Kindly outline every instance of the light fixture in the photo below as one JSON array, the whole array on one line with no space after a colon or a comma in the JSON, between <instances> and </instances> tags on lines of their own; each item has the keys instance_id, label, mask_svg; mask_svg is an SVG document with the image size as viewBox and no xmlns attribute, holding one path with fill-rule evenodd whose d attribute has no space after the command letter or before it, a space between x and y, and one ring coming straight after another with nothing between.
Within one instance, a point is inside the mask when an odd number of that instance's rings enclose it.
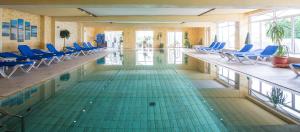
<instances>
[{"instance_id":1,"label":"light fixture","mask_svg":"<svg viewBox=\"0 0 300 132\"><path fill-rule=\"evenodd\" d=\"M82 12L83 12L89 15L89 16L96 17L98 16L94 14L81 8L76 8L78 9Z\"/></svg>"},{"instance_id":2,"label":"light fixture","mask_svg":"<svg viewBox=\"0 0 300 132\"><path fill-rule=\"evenodd\" d=\"M212 8L198 15L199 16L201 16L210 12L216 9L217 8Z\"/></svg>"}]
</instances>

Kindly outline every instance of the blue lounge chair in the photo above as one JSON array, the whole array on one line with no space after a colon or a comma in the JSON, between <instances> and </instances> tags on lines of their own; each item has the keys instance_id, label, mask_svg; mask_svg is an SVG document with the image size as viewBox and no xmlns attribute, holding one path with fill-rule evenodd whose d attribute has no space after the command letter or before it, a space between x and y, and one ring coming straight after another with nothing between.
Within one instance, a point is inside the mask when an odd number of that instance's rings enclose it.
<instances>
[{"instance_id":1,"label":"blue lounge chair","mask_svg":"<svg viewBox=\"0 0 300 132\"><path fill-rule=\"evenodd\" d=\"M220 46L221 42L217 42L210 48L206 48L200 50L204 51L211 51L218 48Z\"/></svg>"},{"instance_id":2,"label":"blue lounge chair","mask_svg":"<svg viewBox=\"0 0 300 132\"><path fill-rule=\"evenodd\" d=\"M88 49L94 52L98 51L97 50L97 48L88 46L88 44L84 42L83 43L83 48Z\"/></svg>"},{"instance_id":3,"label":"blue lounge chair","mask_svg":"<svg viewBox=\"0 0 300 132\"><path fill-rule=\"evenodd\" d=\"M65 51L67 52L58 51L52 44L48 43L46 46L49 52L54 53L59 55L70 56L77 56L78 52L74 51Z\"/></svg>"},{"instance_id":4,"label":"blue lounge chair","mask_svg":"<svg viewBox=\"0 0 300 132\"><path fill-rule=\"evenodd\" d=\"M26 57L31 60L34 61L39 61L35 67L36 68L37 68L43 63L48 66L54 61L55 58L56 60L56 57L52 55L48 54L37 54L33 52L29 46L25 45L20 45L19 44L18 49L22 55L22 56Z\"/></svg>"},{"instance_id":5,"label":"blue lounge chair","mask_svg":"<svg viewBox=\"0 0 300 132\"><path fill-rule=\"evenodd\" d=\"M242 54L250 51L253 47L253 45L251 44L245 44L244 47L243 47L238 51L234 51L220 52L220 55L222 58L227 57L229 62L230 61L231 61L235 59L235 54Z\"/></svg>"},{"instance_id":6,"label":"blue lounge chair","mask_svg":"<svg viewBox=\"0 0 300 132\"><path fill-rule=\"evenodd\" d=\"M213 49L209 51L213 52L218 52L222 51L225 47L226 43L225 42L221 42L218 47L211 48Z\"/></svg>"},{"instance_id":7,"label":"blue lounge chair","mask_svg":"<svg viewBox=\"0 0 300 132\"><path fill-rule=\"evenodd\" d=\"M11 61L7 62L0 62L0 72L1 76L3 76L5 78L10 78L17 70L18 69L20 68L22 71L27 72L28 72L34 67L35 63L36 62L30 61L19 61L13 62L15 61ZM12 67L12 70L11 71L7 73L6 71L7 67ZM27 67L26 69L24 68Z\"/></svg>"},{"instance_id":8,"label":"blue lounge chair","mask_svg":"<svg viewBox=\"0 0 300 132\"><path fill-rule=\"evenodd\" d=\"M300 76L300 63L292 63L290 64L289 65L289 66L294 73L298 76Z\"/></svg>"},{"instance_id":9,"label":"blue lounge chair","mask_svg":"<svg viewBox=\"0 0 300 132\"><path fill-rule=\"evenodd\" d=\"M55 58L56 61L57 59L57 62L60 62L64 56L65 55L59 54L51 53L44 51L40 49L32 49L32 52L36 53L34 54L40 55L51 56Z\"/></svg>"},{"instance_id":10,"label":"blue lounge chair","mask_svg":"<svg viewBox=\"0 0 300 132\"><path fill-rule=\"evenodd\" d=\"M267 46L264 50L263 48L262 52L261 50L257 50L253 52L239 53L234 54L239 61L240 62L242 63L244 61L248 61L253 64L257 63L260 59L262 61L266 61L267 59L271 57L277 52L278 46L272 45Z\"/></svg>"},{"instance_id":11,"label":"blue lounge chair","mask_svg":"<svg viewBox=\"0 0 300 132\"><path fill-rule=\"evenodd\" d=\"M202 50L209 49L213 48L214 46L217 42L213 42L207 47L202 47L196 48L196 51Z\"/></svg>"},{"instance_id":12,"label":"blue lounge chair","mask_svg":"<svg viewBox=\"0 0 300 132\"><path fill-rule=\"evenodd\" d=\"M74 50L79 52L83 54L84 55L90 54L91 53L91 49L82 48L79 44L75 42L74 44L73 42Z\"/></svg>"},{"instance_id":13,"label":"blue lounge chair","mask_svg":"<svg viewBox=\"0 0 300 132\"><path fill-rule=\"evenodd\" d=\"M3 60L7 59L8 58L15 58L16 61L25 61L29 58L22 56L21 56L11 52L2 52L1 54L0 52L0 57L4 59Z\"/></svg>"},{"instance_id":14,"label":"blue lounge chair","mask_svg":"<svg viewBox=\"0 0 300 132\"><path fill-rule=\"evenodd\" d=\"M92 48L96 48L94 49L101 51L102 47L96 47L98 46L94 47L90 42L87 42L87 45Z\"/></svg>"}]
</instances>

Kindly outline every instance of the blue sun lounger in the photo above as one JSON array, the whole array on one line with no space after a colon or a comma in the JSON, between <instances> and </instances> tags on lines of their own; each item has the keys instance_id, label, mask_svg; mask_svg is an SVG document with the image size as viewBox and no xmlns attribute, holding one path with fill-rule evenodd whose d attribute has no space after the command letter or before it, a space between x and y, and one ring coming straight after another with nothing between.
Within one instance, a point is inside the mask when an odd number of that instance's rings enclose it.
<instances>
[{"instance_id":1,"label":"blue sun lounger","mask_svg":"<svg viewBox=\"0 0 300 132\"><path fill-rule=\"evenodd\" d=\"M199 49L202 51L211 51L218 48L220 46L221 42L215 42L215 44L210 48Z\"/></svg>"},{"instance_id":2,"label":"blue sun lounger","mask_svg":"<svg viewBox=\"0 0 300 132\"><path fill-rule=\"evenodd\" d=\"M56 59L54 60L58 60L56 61L59 62L63 59L64 55L60 54L58 54L46 52L40 49L32 49L32 53L33 52L38 55L52 56Z\"/></svg>"},{"instance_id":3,"label":"blue sun lounger","mask_svg":"<svg viewBox=\"0 0 300 132\"><path fill-rule=\"evenodd\" d=\"M215 47L210 50L210 52L215 53L213 52L218 52L222 51L225 47L226 43L225 42L221 42L218 47Z\"/></svg>"},{"instance_id":4,"label":"blue sun lounger","mask_svg":"<svg viewBox=\"0 0 300 132\"><path fill-rule=\"evenodd\" d=\"M196 48L196 51L203 50L207 50L212 49L217 42L213 42L207 47L202 47Z\"/></svg>"},{"instance_id":5,"label":"blue sun lounger","mask_svg":"<svg viewBox=\"0 0 300 132\"><path fill-rule=\"evenodd\" d=\"M29 72L34 66L35 62L31 61L10 61L6 62L0 62L0 72L1 76L3 76L5 78L10 78L17 70L17 69L21 68L20 69L25 72ZM13 69L11 71L7 73L6 70L8 67Z\"/></svg>"},{"instance_id":6,"label":"blue sun lounger","mask_svg":"<svg viewBox=\"0 0 300 132\"><path fill-rule=\"evenodd\" d=\"M83 48L88 49L94 52L94 53L97 52L97 48L93 47L90 47L87 43L83 42Z\"/></svg>"},{"instance_id":7,"label":"blue sun lounger","mask_svg":"<svg viewBox=\"0 0 300 132\"><path fill-rule=\"evenodd\" d=\"M236 53L234 54L239 61L240 62L248 61L253 64L257 63L259 60L264 61L271 57L277 52L278 46L274 45L270 45L266 47L266 48L261 51L262 50L257 50L253 52L240 53Z\"/></svg>"},{"instance_id":8,"label":"blue sun lounger","mask_svg":"<svg viewBox=\"0 0 300 132\"><path fill-rule=\"evenodd\" d=\"M20 45L19 44L18 49L22 55L22 56L26 57L30 60L35 61L39 61L35 67L36 68L37 68L43 63L48 66L53 62L56 57L52 55L48 54L37 54L33 52L29 46L25 45Z\"/></svg>"},{"instance_id":9,"label":"blue sun lounger","mask_svg":"<svg viewBox=\"0 0 300 132\"><path fill-rule=\"evenodd\" d=\"M97 50L101 51L102 47L96 47L98 46L94 47L90 42L87 42L87 44L88 46Z\"/></svg>"},{"instance_id":10,"label":"blue sun lounger","mask_svg":"<svg viewBox=\"0 0 300 132\"><path fill-rule=\"evenodd\" d=\"M1 54L0 52L0 57L4 59L4 60L8 58L15 58L16 61L25 61L29 58L22 56L18 55L12 52L2 52Z\"/></svg>"},{"instance_id":11,"label":"blue sun lounger","mask_svg":"<svg viewBox=\"0 0 300 132\"><path fill-rule=\"evenodd\" d=\"M73 51L68 51L64 52L62 51L58 51L52 44L48 43L46 46L49 52L54 53L59 55L70 56L76 56L80 53L79 52Z\"/></svg>"},{"instance_id":12,"label":"blue sun lounger","mask_svg":"<svg viewBox=\"0 0 300 132\"><path fill-rule=\"evenodd\" d=\"M251 44L246 44L238 51L234 51L220 52L220 55L222 58L227 57L228 59L228 61L232 61L236 59L235 56L235 54L242 54L250 51L253 47L253 45Z\"/></svg>"},{"instance_id":13,"label":"blue sun lounger","mask_svg":"<svg viewBox=\"0 0 300 132\"><path fill-rule=\"evenodd\" d=\"M68 49L82 53L84 55L90 54L91 52L91 50L89 49L83 48L77 43L73 43L74 48L70 47L67 47Z\"/></svg>"},{"instance_id":14,"label":"blue sun lounger","mask_svg":"<svg viewBox=\"0 0 300 132\"><path fill-rule=\"evenodd\" d=\"M289 65L289 66L294 73L298 76L300 76L300 63L292 63L290 64Z\"/></svg>"}]
</instances>

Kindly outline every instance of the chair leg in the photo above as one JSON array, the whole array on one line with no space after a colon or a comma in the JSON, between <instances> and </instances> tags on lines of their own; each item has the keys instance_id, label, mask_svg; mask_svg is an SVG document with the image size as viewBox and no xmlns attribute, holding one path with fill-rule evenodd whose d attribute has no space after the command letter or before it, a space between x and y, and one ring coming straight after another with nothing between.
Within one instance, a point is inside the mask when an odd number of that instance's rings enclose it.
<instances>
[{"instance_id":1,"label":"chair leg","mask_svg":"<svg viewBox=\"0 0 300 132\"><path fill-rule=\"evenodd\" d=\"M52 59L48 61L48 64L45 60L45 63L48 67L55 59L55 57L52 58Z\"/></svg>"},{"instance_id":2,"label":"chair leg","mask_svg":"<svg viewBox=\"0 0 300 132\"><path fill-rule=\"evenodd\" d=\"M61 58L60 58L56 56L53 57L56 63L57 63L61 62Z\"/></svg>"},{"instance_id":3,"label":"chair leg","mask_svg":"<svg viewBox=\"0 0 300 132\"><path fill-rule=\"evenodd\" d=\"M35 62L26 69L22 67L20 67L23 72L29 72L30 70L34 68Z\"/></svg>"},{"instance_id":4,"label":"chair leg","mask_svg":"<svg viewBox=\"0 0 300 132\"><path fill-rule=\"evenodd\" d=\"M20 66L21 65L17 65L15 66L14 66L12 70L7 76L7 78L10 78L17 70Z\"/></svg>"},{"instance_id":5,"label":"chair leg","mask_svg":"<svg viewBox=\"0 0 300 132\"><path fill-rule=\"evenodd\" d=\"M300 71L296 69L293 65L293 63L289 64L289 66L294 73L298 76L300 76Z\"/></svg>"},{"instance_id":6,"label":"chair leg","mask_svg":"<svg viewBox=\"0 0 300 132\"><path fill-rule=\"evenodd\" d=\"M38 64L36 64L38 65L33 67L35 68L39 68L39 66L43 63L45 63L45 60L43 59L41 60L40 60Z\"/></svg>"},{"instance_id":7,"label":"chair leg","mask_svg":"<svg viewBox=\"0 0 300 132\"><path fill-rule=\"evenodd\" d=\"M5 78L7 78L7 74L5 72L5 67L1 67L0 70L1 77L2 76Z\"/></svg>"}]
</instances>

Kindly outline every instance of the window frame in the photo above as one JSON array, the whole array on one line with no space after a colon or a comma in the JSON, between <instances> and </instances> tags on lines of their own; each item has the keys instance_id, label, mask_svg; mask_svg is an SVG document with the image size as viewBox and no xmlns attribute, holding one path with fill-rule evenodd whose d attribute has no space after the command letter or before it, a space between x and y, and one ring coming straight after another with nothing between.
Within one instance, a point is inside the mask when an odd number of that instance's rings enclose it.
<instances>
[{"instance_id":1,"label":"window frame","mask_svg":"<svg viewBox=\"0 0 300 132\"><path fill-rule=\"evenodd\" d=\"M236 45L235 47L236 43L236 22L234 21L226 21L228 22L223 22L217 23L216 27L217 31L217 36L218 34L219 39L219 41L226 42L226 46L225 47L229 49L235 49ZM234 39L233 43L228 43L230 42L231 32L230 28L233 27L235 29L233 33L234 35L233 34ZM223 32L224 28L227 28L227 32L226 41L224 41L224 34L221 32ZM222 36L220 34L222 33ZM220 40L221 38L223 39L221 40Z\"/></svg>"},{"instance_id":2,"label":"window frame","mask_svg":"<svg viewBox=\"0 0 300 132\"><path fill-rule=\"evenodd\" d=\"M229 69L225 67L217 66L217 72L216 70L217 78L217 79L223 81L227 85L231 87L235 88L236 84L236 80L229 79L231 78L229 76L231 71L232 72L234 73L234 79L236 79L236 72L233 72L235 71ZM227 71L227 76L224 75L224 69L228 70ZM220 69L222 74L218 73L220 72Z\"/></svg>"},{"instance_id":3,"label":"window frame","mask_svg":"<svg viewBox=\"0 0 300 132\"><path fill-rule=\"evenodd\" d=\"M258 99L264 102L265 102L264 100L260 98L253 94L253 92L257 94L259 94L259 96L263 96L264 98L268 98L268 96L263 93L262 92L262 84L264 83L272 86L272 88L279 88L285 92L287 92L291 94L291 106L287 105L288 104L283 104L283 106L288 108L300 114L300 110L296 109L296 105L295 96L300 96L300 93L296 94L295 92L288 90L276 85L270 83L264 82L264 81L257 78L252 78L254 77L250 78L249 79L249 95ZM256 89L252 87L252 83L253 79L257 79L255 80L259 81L259 91L255 90Z\"/></svg>"},{"instance_id":4,"label":"window frame","mask_svg":"<svg viewBox=\"0 0 300 132\"><path fill-rule=\"evenodd\" d=\"M250 15L249 14L249 18L248 23L249 23L248 27L249 27L248 29L251 35L252 33L252 23L259 23L259 33L260 35L259 40L259 44L253 44L256 45L260 48L264 48L263 45L263 41L261 36L263 35L262 32L262 22L274 21L276 19L290 19L291 23L291 50L289 50L289 54L300 54L300 50L298 51L296 51L295 44L296 46L295 35L295 23L296 17L300 17L300 12L297 14L283 16L277 17L277 13L280 11L284 11L282 10L274 10L270 11L267 11L254 14ZM263 15L268 13L272 13L273 14L270 19L255 20L251 20L252 17Z\"/></svg>"}]
</instances>

